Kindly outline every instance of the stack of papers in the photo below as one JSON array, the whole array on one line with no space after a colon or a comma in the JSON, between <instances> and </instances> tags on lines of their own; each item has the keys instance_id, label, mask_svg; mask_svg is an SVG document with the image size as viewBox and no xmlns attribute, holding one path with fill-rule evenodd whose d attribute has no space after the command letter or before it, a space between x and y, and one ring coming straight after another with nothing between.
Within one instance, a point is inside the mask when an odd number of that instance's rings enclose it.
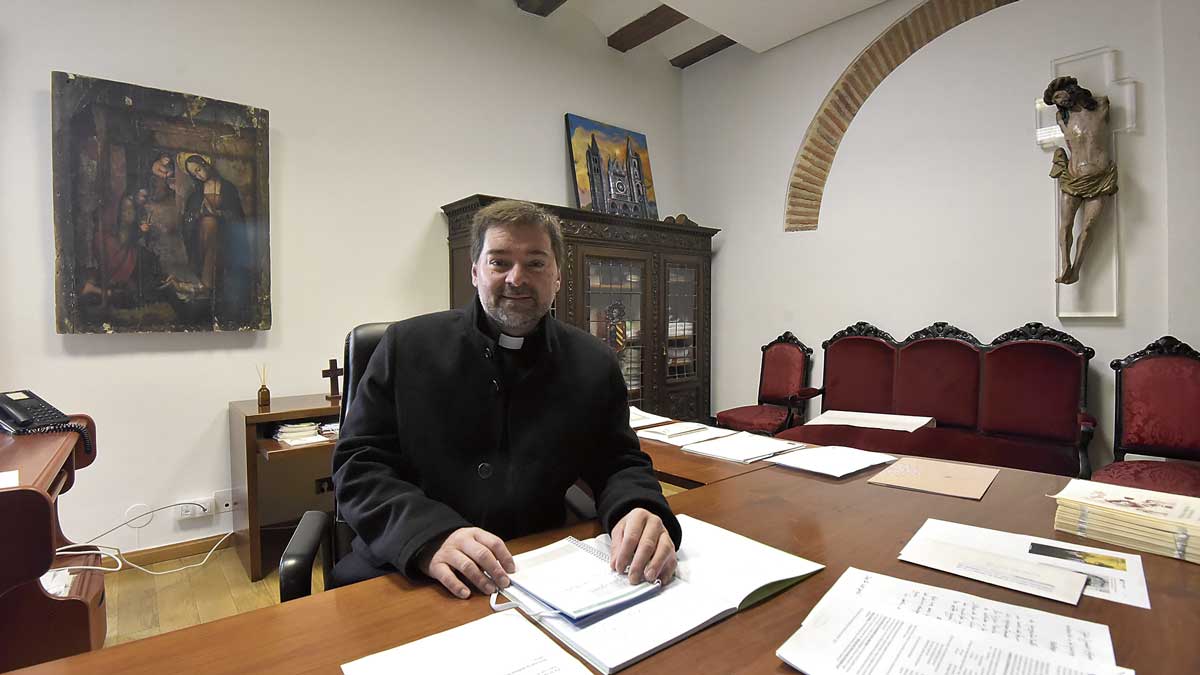
<instances>
[{"instance_id":1,"label":"stack of papers","mask_svg":"<svg viewBox=\"0 0 1200 675\"><path fill-rule=\"evenodd\" d=\"M1132 675L1133 671L1116 666L1109 627L859 570L852 567L846 571L807 616L799 630L778 649L776 656L807 675L882 675L895 672L910 675L937 675L999 673L1056 673L1060 675Z\"/></svg>"},{"instance_id":2,"label":"stack of papers","mask_svg":"<svg viewBox=\"0 0 1200 675\"><path fill-rule=\"evenodd\" d=\"M1083 480L1072 480L1055 498L1058 504L1055 519L1056 530L1156 554L1200 564L1200 498Z\"/></svg>"},{"instance_id":3,"label":"stack of papers","mask_svg":"<svg viewBox=\"0 0 1200 675\"><path fill-rule=\"evenodd\" d=\"M330 440L320 434L320 427L317 422L281 423L272 437L276 440L290 446L322 442Z\"/></svg>"},{"instance_id":4,"label":"stack of papers","mask_svg":"<svg viewBox=\"0 0 1200 675\"><path fill-rule=\"evenodd\" d=\"M678 446L682 446L734 434L735 430L712 427L700 423L690 422L677 422L647 429L641 429L636 432L639 437Z\"/></svg>"},{"instance_id":5,"label":"stack of papers","mask_svg":"<svg viewBox=\"0 0 1200 675\"><path fill-rule=\"evenodd\" d=\"M920 428L937 426L934 418L925 416L911 416L847 411L829 410L805 424L810 425L839 425L912 432Z\"/></svg>"},{"instance_id":6,"label":"stack of papers","mask_svg":"<svg viewBox=\"0 0 1200 675\"><path fill-rule=\"evenodd\" d=\"M749 463L773 456L780 453L805 447L805 444L746 432L738 432L713 439L682 446L682 451L740 463Z\"/></svg>"},{"instance_id":7,"label":"stack of papers","mask_svg":"<svg viewBox=\"0 0 1200 675\"><path fill-rule=\"evenodd\" d=\"M645 412L634 406L629 406L630 420L630 426L634 429L640 429L649 426L671 421L670 418L660 416Z\"/></svg>"},{"instance_id":8,"label":"stack of papers","mask_svg":"<svg viewBox=\"0 0 1200 675\"><path fill-rule=\"evenodd\" d=\"M900 553L899 559L980 581L1072 604L1077 604L1081 592L1086 595L1146 609L1151 608L1141 559L1138 555L1077 545L1066 542L982 528L929 518Z\"/></svg>"},{"instance_id":9,"label":"stack of papers","mask_svg":"<svg viewBox=\"0 0 1200 675\"><path fill-rule=\"evenodd\" d=\"M342 665L343 675L391 675L395 673L424 673L445 672L452 665L455 671L480 675L511 675L515 673L553 673L565 675L589 675L590 671L514 610L507 610L419 640Z\"/></svg>"},{"instance_id":10,"label":"stack of papers","mask_svg":"<svg viewBox=\"0 0 1200 675\"><path fill-rule=\"evenodd\" d=\"M776 456L766 460L780 465L840 478L870 467L896 460L894 456L842 446L821 446L803 449Z\"/></svg>"}]
</instances>

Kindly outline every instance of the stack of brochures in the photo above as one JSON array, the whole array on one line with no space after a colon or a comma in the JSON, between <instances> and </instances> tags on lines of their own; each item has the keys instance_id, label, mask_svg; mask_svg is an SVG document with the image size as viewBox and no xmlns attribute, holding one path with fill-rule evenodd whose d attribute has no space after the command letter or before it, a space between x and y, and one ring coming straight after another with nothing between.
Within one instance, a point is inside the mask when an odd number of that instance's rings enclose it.
<instances>
[{"instance_id":1,"label":"stack of brochures","mask_svg":"<svg viewBox=\"0 0 1200 675\"><path fill-rule=\"evenodd\" d=\"M712 427L696 422L677 422L636 431L639 437L678 446L683 446L734 434L735 430Z\"/></svg>"},{"instance_id":2,"label":"stack of brochures","mask_svg":"<svg viewBox=\"0 0 1200 675\"><path fill-rule=\"evenodd\" d=\"M1083 480L1072 480L1055 497L1058 504L1055 519L1055 529L1065 532L1143 551L1200 564L1200 498Z\"/></svg>"},{"instance_id":3,"label":"stack of brochures","mask_svg":"<svg viewBox=\"0 0 1200 675\"><path fill-rule=\"evenodd\" d=\"M882 575L849 567L812 610L797 631L775 652L780 659L807 675L858 675L978 673L1043 673L1103 675L1132 675L1134 671L1117 666L1111 635L1107 626Z\"/></svg>"}]
</instances>

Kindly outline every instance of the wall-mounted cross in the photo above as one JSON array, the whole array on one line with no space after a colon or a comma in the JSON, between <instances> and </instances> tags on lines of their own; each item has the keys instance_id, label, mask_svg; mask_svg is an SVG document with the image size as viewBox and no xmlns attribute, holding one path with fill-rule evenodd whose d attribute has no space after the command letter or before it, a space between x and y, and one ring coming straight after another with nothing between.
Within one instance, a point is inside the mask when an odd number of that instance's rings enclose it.
<instances>
[{"instance_id":1,"label":"wall-mounted cross","mask_svg":"<svg viewBox=\"0 0 1200 675\"><path fill-rule=\"evenodd\" d=\"M329 368L321 372L323 377L330 379L330 393L326 395L326 399L332 401L338 401L341 397L338 386L338 379L344 372L343 368L338 368L336 359L329 359Z\"/></svg>"}]
</instances>

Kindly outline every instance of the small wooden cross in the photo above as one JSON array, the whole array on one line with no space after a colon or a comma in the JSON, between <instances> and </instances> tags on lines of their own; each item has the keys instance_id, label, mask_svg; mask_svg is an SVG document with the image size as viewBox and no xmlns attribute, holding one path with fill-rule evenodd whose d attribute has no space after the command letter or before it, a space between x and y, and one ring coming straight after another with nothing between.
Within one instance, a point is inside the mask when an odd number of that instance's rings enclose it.
<instances>
[{"instance_id":1,"label":"small wooden cross","mask_svg":"<svg viewBox=\"0 0 1200 675\"><path fill-rule=\"evenodd\" d=\"M344 373L344 369L338 368L336 359L329 359L329 368L321 372L323 377L330 379L330 392L325 398L330 401L338 401L341 397L338 387L338 378Z\"/></svg>"}]
</instances>

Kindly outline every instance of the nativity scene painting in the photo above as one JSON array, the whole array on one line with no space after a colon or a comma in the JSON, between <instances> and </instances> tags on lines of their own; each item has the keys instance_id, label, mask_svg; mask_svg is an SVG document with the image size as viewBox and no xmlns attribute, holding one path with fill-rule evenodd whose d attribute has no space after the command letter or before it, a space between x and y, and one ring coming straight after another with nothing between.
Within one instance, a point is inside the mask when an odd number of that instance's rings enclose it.
<instances>
[{"instance_id":1,"label":"nativity scene painting","mask_svg":"<svg viewBox=\"0 0 1200 675\"><path fill-rule=\"evenodd\" d=\"M57 72L52 75L53 153L57 331L61 333L220 331L267 330L271 326L268 183L268 115L265 110L189 95Z\"/></svg>"}]
</instances>

